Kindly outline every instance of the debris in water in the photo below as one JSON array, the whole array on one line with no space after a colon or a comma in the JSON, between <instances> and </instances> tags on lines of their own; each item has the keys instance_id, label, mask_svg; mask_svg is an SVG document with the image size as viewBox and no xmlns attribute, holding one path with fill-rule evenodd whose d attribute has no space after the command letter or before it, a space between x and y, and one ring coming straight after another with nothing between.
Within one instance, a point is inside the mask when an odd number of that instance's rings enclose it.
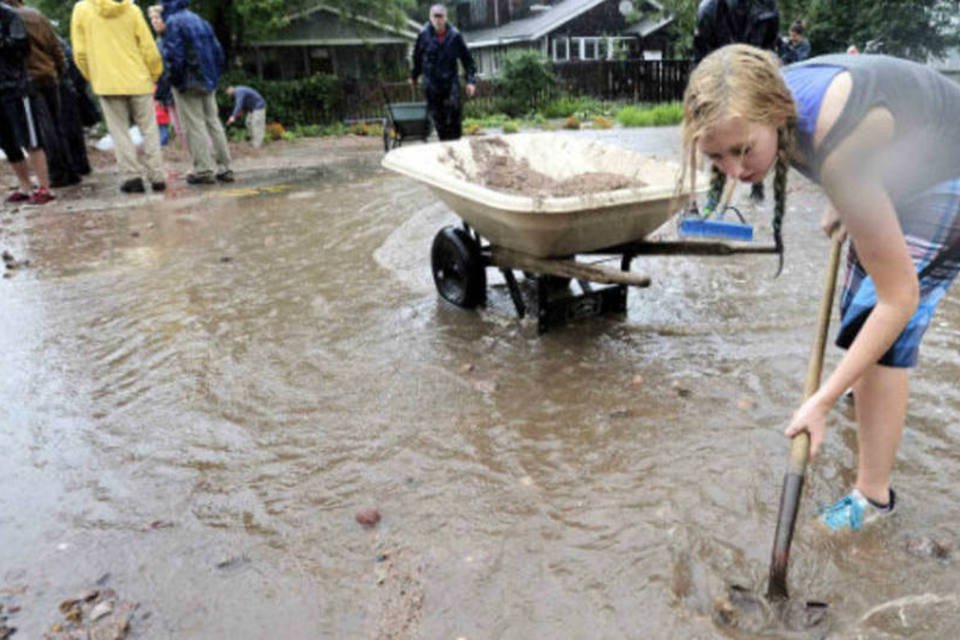
<instances>
[{"instance_id":1,"label":"debris in water","mask_svg":"<svg viewBox=\"0 0 960 640\"><path fill-rule=\"evenodd\" d=\"M919 536L908 538L905 542L905 548L907 552L914 556L944 560L948 560L953 551L951 543L928 536Z\"/></svg>"},{"instance_id":2,"label":"debris in water","mask_svg":"<svg viewBox=\"0 0 960 640\"><path fill-rule=\"evenodd\" d=\"M371 527L377 524L381 518L379 511L375 508L371 507L364 507L357 511L355 518L358 523L366 527Z\"/></svg>"},{"instance_id":3,"label":"debris in water","mask_svg":"<svg viewBox=\"0 0 960 640\"><path fill-rule=\"evenodd\" d=\"M65 620L51 625L50 632L44 635L44 640L125 640L128 636L133 615L139 604L121 600L115 591L108 588L85 591L60 603L59 608Z\"/></svg>"},{"instance_id":4,"label":"debris in water","mask_svg":"<svg viewBox=\"0 0 960 640\"><path fill-rule=\"evenodd\" d=\"M8 250L4 250L0 256L7 270L11 271L30 266L30 260L17 260Z\"/></svg>"},{"instance_id":5,"label":"debris in water","mask_svg":"<svg viewBox=\"0 0 960 640\"><path fill-rule=\"evenodd\" d=\"M676 392L679 397L684 398L690 397L692 394L692 390L686 387L679 381L674 380L671 385Z\"/></svg>"}]
</instances>

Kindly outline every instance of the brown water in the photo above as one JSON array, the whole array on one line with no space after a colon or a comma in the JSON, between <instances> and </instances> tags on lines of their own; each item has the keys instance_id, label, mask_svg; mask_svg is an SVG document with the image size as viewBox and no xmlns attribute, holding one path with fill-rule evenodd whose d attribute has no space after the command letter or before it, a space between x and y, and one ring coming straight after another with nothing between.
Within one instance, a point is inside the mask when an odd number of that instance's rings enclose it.
<instances>
[{"instance_id":1,"label":"brown water","mask_svg":"<svg viewBox=\"0 0 960 640\"><path fill-rule=\"evenodd\" d=\"M916 557L905 550L908 538L925 536L955 544L960 511L958 438L960 310L954 294L945 301L925 344L895 478L901 498L899 516L857 538L826 539L810 525L817 504L835 498L853 479L854 430L848 407L837 407L825 451L811 468L791 560L790 587L796 598L830 602L829 626L801 632L743 619L739 630L715 622L716 603L732 582L764 590L788 441L780 433L801 392L828 247L815 228L822 200L807 186L793 194L786 227L787 267L776 281L773 257L640 258L633 267L652 276L652 288L631 292L627 316L593 319L538 338L532 321L517 321L502 286L492 286L490 309L467 313L439 301L430 279L428 252L433 233L455 219L425 187L380 170L374 154L314 177L265 189L213 190L202 196L147 200L130 209L0 214L0 245L34 265L0 282L0 439L0 603L22 607L9 620L24 639L39 638L58 618L59 601L102 581L141 605L132 630L138 638L699 638L732 637L948 638L960 627L960 572L955 561ZM605 139L635 147L674 148L672 134L608 132ZM360 527L353 516L363 506L377 506L384 518L373 530ZM753 213L762 238L768 237L769 203Z\"/></svg>"}]
</instances>

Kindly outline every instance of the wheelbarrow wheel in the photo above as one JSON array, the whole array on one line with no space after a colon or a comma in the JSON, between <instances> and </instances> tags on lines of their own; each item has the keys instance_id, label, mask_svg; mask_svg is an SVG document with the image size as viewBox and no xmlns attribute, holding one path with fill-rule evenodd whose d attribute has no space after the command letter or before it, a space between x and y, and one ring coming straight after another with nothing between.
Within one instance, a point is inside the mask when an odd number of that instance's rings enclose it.
<instances>
[{"instance_id":1,"label":"wheelbarrow wheel","mask_svg":"<svg viewBox=\"0 0 960 640\"><path fill-rule=\"evenodd\" d=\"M459 307L469 309L475 308L485 300L486 290L486 274L478 243L463 229L452 226L447 226L439 231L434 239L431 250L431 264L435 285L442 298Z\"/></svg>"}]
</instances>

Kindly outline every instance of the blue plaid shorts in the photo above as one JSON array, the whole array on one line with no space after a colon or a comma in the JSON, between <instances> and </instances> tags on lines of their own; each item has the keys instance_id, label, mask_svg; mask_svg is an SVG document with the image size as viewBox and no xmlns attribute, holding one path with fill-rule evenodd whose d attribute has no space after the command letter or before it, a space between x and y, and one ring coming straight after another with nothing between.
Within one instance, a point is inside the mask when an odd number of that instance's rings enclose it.
<instances>
[{"instance_id":1,"label":"blue plaid shorts","mask_svg":"<svg viewBox=\"0 0 960 640\"><path fill-rule=\"evenodd\" d=\"M911 257L919 273L940 254L960 240L960 177L939 184L921 193L902 200L895 206ZM955 261L947 260L933 269L920 280L920 299L918 308L894 343L877 363L886 366L904 368L916 366L921 342L938 304L957 275L960 265ZM866 274L851 243L847 261L847 272L841 299L841 326L836 341L837 346L846 349L851 345L877 302L876 290L871 277Z\"/></svg>"}]
</instances>

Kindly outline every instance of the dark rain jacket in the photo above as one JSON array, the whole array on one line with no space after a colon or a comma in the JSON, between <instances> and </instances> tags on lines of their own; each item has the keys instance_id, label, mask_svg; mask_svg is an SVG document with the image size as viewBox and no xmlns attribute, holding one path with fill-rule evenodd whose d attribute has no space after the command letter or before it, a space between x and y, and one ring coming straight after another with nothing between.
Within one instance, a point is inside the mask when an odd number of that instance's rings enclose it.
<instances>
[{"instance_id":1,"label":"dark rain jacket","mask_svg":"<svg viewBox=\"0 0 960 640\"><path fill-rule=\"evenodd\" d=\"M18 98L26 95L28 87L28 78L24 62L30 50L30 44L24 23L14 10L0 2L0 98Z\"/></svg>"},{"instance_id":2,"label":"dark rain jacket","mask_svg":"<svg viewBox=\"0 0 960 640\"><path fill-rule=\"evenodd\" d=\"M225 60L223 50L210 25L207 21L188 9L189 0L163 0L163 17L166 27L163 35L162 52L165 68L169 71L171 85L179 91L209 92L214 91L225 67Z\"/></svg>"},{"instance_id":3,"label":"dark rain jacket","mask_svg":"<svg viewBox=\"0 0 960 640\"><path fill-rule=\"evenodd\" d=\"M777 52L779 40L779 14L774 0L702 0L698 9L696 30L694 37L694 61L698 63L711 52L723 46L734 43L742 43Z\"/></svg>"},{"instance_id":4,"label":"dark rain jacket","mask_svg":"<svg viewBox=\"0 0 960 640\"><path fill-rule=\"evenodd\" d=\"M458 68L458 61L463 65L467 78L467 84L476 84L476 66L462 35L455 27L448 25L441 43L432 24L428 22L421 31L415 44L412 60L412 78L415 82L422 75L424 89L429 93L448 94L454 86L459 87Z\"/></svg>"}]
</instances>

